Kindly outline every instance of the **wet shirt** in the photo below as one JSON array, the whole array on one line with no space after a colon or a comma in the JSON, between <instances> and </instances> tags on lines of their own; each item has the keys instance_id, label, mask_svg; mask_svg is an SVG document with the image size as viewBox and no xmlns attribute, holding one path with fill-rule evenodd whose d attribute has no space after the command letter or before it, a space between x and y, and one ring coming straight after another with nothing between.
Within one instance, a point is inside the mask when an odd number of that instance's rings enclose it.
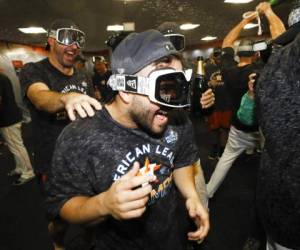
<instances>
[{"instance_id":1,"label":"wet shirt","mask_svg":"<svg viewBox=\"0 0 300 250\"><path fill-rule=\"evenodd\" d=\"M32 121L35 151L34 163L35 171L39 173L47 173L53 152L56 139L64 127L70 122L68 118L67 113L63 110L53 114L38 110L34 106L26 96L26 93L28 89L32 84L40 82L46 84L49 88L51 90L61 93L76 92L91 95L92 93L92 89L91 84L84 74L78 73L76 70L72 76L65 75L58 70L50 63L48 59L45 59L36 63L27 63L20 73L20 79L22 90L24 94L25 101L29 109L31 115Z\"/></svg>"},{"instance_id":2,"label":"wet shirt","mask_svg":"<svg viewBox=\"0 0 300 250\"><path fill-rule=\"evenodd\" d=\"M7 127L19 122L22 120L22 115L20 110L16 103L14 94L11 82L8 77L3 74L0 74L0 127Z\"/></svg>"},{"instance_id":3,"label":"wet shirt","mask_svg":"<svg viewBox=\"0 0 300 250\"><path fill-rule=\"evenodd\" d=\"M117 180L129 171L135 161L139 162L141 168L152 168L157 178L157 182L153 183L153 187L146 211L141 218L129 220L119 221L110 217L103 222L97 225L96 234L96 249L102 250L115 249L146 250L162 249L166 250L171 249L186 250L187 228L189 221L183 200L173 182L173 170L179 168L190 165L199 158L197 147L195 143L192 126L187 118L173 125L169 125L163 135L157 137L151 136L139 129L128 129L113 120L107 111L104 109L97 112L94 117L74 122L65 128L57 142L52 164L51 174L49 180L47 206L48 214L52 217L57 216L64 203L75 196L93 196L105 191Z\"/></svg>"}]
</instances>

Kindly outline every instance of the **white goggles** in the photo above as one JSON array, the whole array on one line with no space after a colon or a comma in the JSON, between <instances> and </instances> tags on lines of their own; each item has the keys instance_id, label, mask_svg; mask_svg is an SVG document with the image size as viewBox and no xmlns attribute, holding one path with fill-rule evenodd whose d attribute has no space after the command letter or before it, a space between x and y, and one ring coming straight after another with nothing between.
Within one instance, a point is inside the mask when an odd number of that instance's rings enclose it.
<instances>
[{"instance_id":1,"label":"white goggles","mask_svg":"<svg viewBox=\"0 0 300 250\"><path fill-rule=\"evenodd\" d=\"M190 82L192 74L192 70L191 69L184 71L177 71L173 69L169 68L162 69L156 70L150 73L148 77L137 76L121 74L115 74L111 76L108 81L108 85L115 91L121 91L134 93L148 96L151 101L167 107L180 108L186 107L190 105Z\"/></svg>"},{"instance_id":2,"label":"white goggles","mask_svg":"<svg viewBox=\"0 0 300 250\"><path fill-rule=\"evenodd\" d=\"M54 30L50 30L49 33L49 37L55 38L57 42L63 45L69 46L75 43L76 43L79 48L83 48L85 44L85 33L77 29L71 28L59 28L61 29Z\"/></svg>"}]
</instances>

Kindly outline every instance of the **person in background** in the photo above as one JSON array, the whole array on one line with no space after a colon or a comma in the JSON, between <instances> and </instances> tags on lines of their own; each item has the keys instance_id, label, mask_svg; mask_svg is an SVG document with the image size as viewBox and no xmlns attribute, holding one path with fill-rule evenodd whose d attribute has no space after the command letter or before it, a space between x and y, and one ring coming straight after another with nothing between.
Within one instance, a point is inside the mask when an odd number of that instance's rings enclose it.
<instances>
[{"instance_id":1,"label":"person in background","mask_svg":"<svg viewBox=\"0 0 300 250\"><path fill-rule=\"evenodd\" d=\"M85 73L86 71L85 66L86 60L83 56L79 54L79 55L76 56L74 60L74 68L76 68L79 72L83 72Z\"/></svg>"},{"instance_id":2,"label":"person in background","mask_svg":"<svg viewBox=\"0 0 300 250\"><path fill-rule=\"evenodd\" d=\"M58 140L52 164L47 203L48 213L54 218L61 217L69 222L95 226L95 250L118 249L130 250L141 249L146 250L163 249L187 250L188 239L194 241L203 239L207 234L209 227L208 215L200 200L195 188L193 164L199 160L198 150L194 140L192 125L184 113L176 110L188 106L188 84L191 74L182 71L182 64L178 57L178 52L166 37L156 30L149 30L141 33L133 33L128 36L117 46L112 55L112 66L113 74L108 83L115 92L115 96L92 118L77 121L66 128ZM190 219L196 227L189 232Z\"/></svg>"},{"instance_id":3,"label":"person in background","mask_svg":"<svg viewBox=\"0 0 300 250\"><path fill-rule=\"evenodd\" d=\"M93 87L85 75L74 69L75 58L78 56L85 43L85 35L72 20L64 19L58 19L53 22L49 30L46 49L50 50L49 57L35 63L29 63L24 66L20 73L20 81L26 104L27 104L31 115L33 131L34 159L34 171L39 176L42 192L51 167L51 161L57 137L68 124L77 117L82 117L93 116L95 113L94 109L101 109L101 105L97 100L93 98ZM64 229L64 226L60 227L51 222L49 225L49 230L54 240L56 249L59 249L63 244L63 233L55 231L59 228Z\"/></svg>"},{"instance_id":4,"label":"person in background","mask_svg":"<svg viewBox=\"0 0 300 250\"><path fill-rule=\"evenodd\" d=\"M98 100L105 101L106 99L109 95L109 89L107 86L107 82L110 76L111 76L111 72L108 68L108 63L104 57L102 56L96 56L98 57L94 57L94 74L92 78L93 83L95 92Z\"/></svg>"},{"instance_id":5,"label":"person in background","mask_svg":"<svg viewBox=\"0 0 300 250\"><path fill-rule=\"evenodd\" d=\"M22 127L22 115L21 111L17 105L15 99L15 97L10 79L2 73L0 73L0 130L1 134L7 145L12 154L13 154L16 166L13 170L8 173L8 176L13 176L18 175L20 176L17 180L13 182L13 185L21 185L26 183L31 180L35 177L28 153L23 143L21 127Z\"/></svg>"},{"instance_id":6,"label":"person in background","mask_svg":"<svg viewBox=\"0 0 300 250\"><path fill-rule=\"evenodd\" d=\"M230 93L233 106L233 116L228 139L223 153L217 164L215 169L207 185L208 196L212 198L214 194L222 183L233 163L243 151L253 152L256 148L260 149L261 137L258 131L258 122L256 119L252 119L245 123L241 118L242 117L241 112L238 113L243 97L244 97L244 103L247 100L252 103L248 96L249 95L244 96L248 90L249 75L261 70L264 65L258 60L259 56L259 53L255 51L253 46L254 42L249 39L243 39L241 40L237 50L237 54L239 57L239 63L235 66L233 46L244 26L257 17L257 13L265 13L268 17L272 39L277 38L284 30L281 20L269 9L270 5L264 2L259 4L256 8L257 11L242 20L230 31L224 39L222 45L223 51L221 61L222 59L222 75L229 92Z\"/></svg>"},{"instance_id":7,"label":"person in background","mask_svg":"<svg viewBox=\"0 0 300 250\"><path fill-rule=\"evenodd\" d=\"M220 47L216 47L208 60L205 65L205 75L208 81L208 85L212 88L215 95L215 102L210 113L208 115L208 120L209 128L211 132L213 140L212 148L208 158L212 160L219 159L223 153L227 140L228 136L228 132L230 127L232 112L232 106L229 94L227 89L222 78L220 61L222 52L222 50Z\"/></svg>"}]
</instances>

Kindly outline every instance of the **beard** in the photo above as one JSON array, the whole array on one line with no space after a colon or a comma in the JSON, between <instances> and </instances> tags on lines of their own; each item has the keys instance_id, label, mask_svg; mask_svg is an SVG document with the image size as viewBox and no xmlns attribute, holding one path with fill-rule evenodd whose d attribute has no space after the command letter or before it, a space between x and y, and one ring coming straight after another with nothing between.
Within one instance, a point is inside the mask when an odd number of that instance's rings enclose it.
<instances>
[{"instance_id":1,"label":"beard","mask_svg":"<svg viewBox=\"0 0 300 250\"><path fill-rule=\"evenodd\" d=\"M136 101L131 110L129 113L131 120L142 130L148 134L152 136L157 137L161 136L165 130L167 126L167 124L159 124L155 125L154 122L156 112L149 110L143 102L137 101Z\"/></svg>"}]
</instances>

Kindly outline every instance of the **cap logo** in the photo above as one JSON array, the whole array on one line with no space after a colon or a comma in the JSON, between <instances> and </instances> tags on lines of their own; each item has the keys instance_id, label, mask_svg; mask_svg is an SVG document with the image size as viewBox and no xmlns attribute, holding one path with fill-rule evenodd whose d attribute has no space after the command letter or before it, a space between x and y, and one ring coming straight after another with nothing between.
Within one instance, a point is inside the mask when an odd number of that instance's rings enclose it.
<instances>
[{"instance_id":1,"label":"cap logo","mask_svg":"<svg viewBox=\"0 0 300 250\"><path fill-rule=\"evenodd\" d=\"M136 82L136 80L127 80L126 84L133 89L137 89Z\"/></svg>"}]
</instances>

